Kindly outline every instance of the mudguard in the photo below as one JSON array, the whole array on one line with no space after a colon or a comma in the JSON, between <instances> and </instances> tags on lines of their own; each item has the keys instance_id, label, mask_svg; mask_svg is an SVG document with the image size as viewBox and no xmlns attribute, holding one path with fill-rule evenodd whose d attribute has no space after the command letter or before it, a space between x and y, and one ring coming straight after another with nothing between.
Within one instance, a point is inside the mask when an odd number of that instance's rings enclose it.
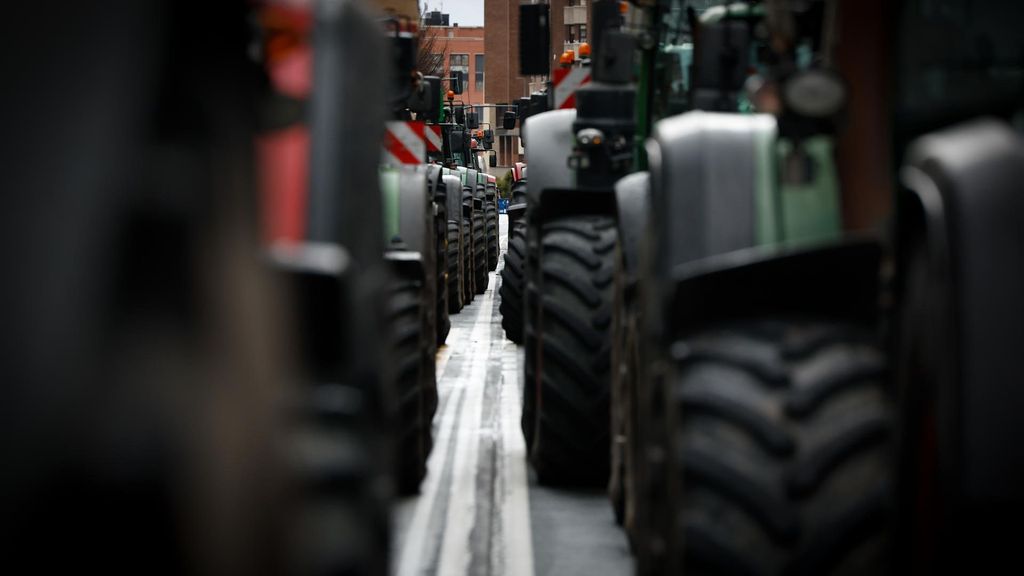
<instances>
[{"instance_id":1,"label":"mudguard","mask_svg":"<svg viewBox=\"0 0 1024 576\"><path fill-rule=\"evenodd\" d=\"M398 171L399 176L398 201L398 235L409 250L424 253L424 261L427 261L426 253L433 253L432 222L433 215L432 200L427 184L426 172L413 168L403 168Z\"/></svg>"},{"instance_id":2,"label":"mudguard","mask_svg":"<svg viewBox=\"0 0 1024 576\"><path fill-rule=\"evenodd\" d=\"M615 188L617 215L624 265L628 283L636 282L639 267L641 246L644 238L649 231L650 207L649 172L637 172L624 177L616 183Z\"/></svg>"},{"instance_id":3,"label":"mudguard","mask_svg":"<svg viewBox=\"0 0 1024 576\"><path fill-rule=\"evenodd\" d=\"M666 326L671 326L667 334L673 342L695 330L731 319L746 319L772 315L810 316L868 326L873 326L878 321L879 281L881 245L876 238L850 236L841 241L802 247L752 247L678 265L671 272Z\"/></svg>"},{"instance_id":4,"label":"mudguard","mask_svg":"<svg viewBox=\"0 0 1024 576\"><path fill-rule=\"evenodd\" d=\"M926 495L932 517L923 517L920 510L903 510L917 537L914 543L927 542L914 556L931 558L935 566L975 566L979 558L990 564L1015 554L1020 515L1024 512L1024 461L1009 443L1024 436L1024 283L1024 235L1020 224L1024 208L1024 145L1009 126L994 120L978 120L920 138L912 145L900 177L905 188L900 207L900 280L899 385L903 398L905 497Z\"/></svg>"},{"instance_id":5,"label":"mudguard","mask_svg":"<svg viewBox=\"0 0 1024 576\"><path fill-rule=\"evenodd\" d=\"M348 252L340 246L324 243L299 243L295 244L279 244L272 247L268 255L272 270L277 274L294 315L297 330L303 340L303 345L296 348L303 356L301 365L308 371L308 380L316 382L348 381L338 373L339 367L351 366L355 333L351 329L354 325L353 320L360 317L360 312L355 310L356 276L352 260Z\"/></svg>"},{"instance_id":6,"label":"mudguard","mask_svg":"<svg viewBox=\"0 0 1024 576\"><path fill-rule=\"evenodd\" d=\"M654 265L660 274L667 274L675 265L754 246L759 243L758 227L777 220L775 203L763 199L771 194L758 189L771 180L763 176L772 169L772 148L765 138L776 132L776 121L772 116L691 112L657 122L647 146L655 232L660 244Z\"/></svg>"},{"instance_id":7,"label":"mudguard","mask_svg":"<svg viewBox=\"0 0 1024 576\"><path fill-rule=\"evenodd\" d=\"M427 174L420 167L409 167L399 168L398 235L404 245L386 253L386 259L400 277L422 279L424 335L423 345L428 346L435 341L437 287L437 269L433 203L430 191L427 187Z\"/></svg>"},{"instance_id":8,"label":"mudguard","mask_svg":"<svg viewBox=\"0 0 1024 576\"><path fill-rule=\"evenodd\" d=\"M446 175L442 177L443 184L446 186L447 194L446 198L447 206L447 212L449 220L459 223L462 212L462 200L461 181L459 177L454 175Z\"/></svg>"},{"instance_id":9,"label":"mudguard","mask_svg":"<svg viewBox=\"0 0 1024 576\"><path fill-rule=\"evenodd\" d=\"M529 117L523 129L525 134L529 134L531 144L526 149L527 163L530 167L530 185L528 189L528 202L534 205L539 205L543 191L557 189L572 189L575 184L574 174L568 165L567 160L574 143L572 128L576 113L574 109L548 111Z\"/></svg>"}]
</instances>

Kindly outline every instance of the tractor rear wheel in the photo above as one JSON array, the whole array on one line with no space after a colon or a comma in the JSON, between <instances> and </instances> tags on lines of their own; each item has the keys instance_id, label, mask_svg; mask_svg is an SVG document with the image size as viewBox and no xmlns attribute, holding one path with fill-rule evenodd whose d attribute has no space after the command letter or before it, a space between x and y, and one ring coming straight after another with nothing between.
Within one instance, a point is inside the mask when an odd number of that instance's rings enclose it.
<instances>
[{"instance_id":1,"label":"tractor rear wheel","mask_svg":"<svg viewBox=\"0 0 1024 576\"><path fill-rule=\"evenodd\" d=\"M487 258L488 270L493 271L497 269L499 251L498 246L498 213L493 201L486 201L485 206L486 234Z\"/></svg>"},{"instance_id":2,"label":"tractor rear wheel","mask_svg":"<svg viewBox=\"0 0 1024 576\"><path fill-rule=\"evenodd\" d=\"M543 285L536 301L538 308L536 338L535 422L530 459L543 484L602 486L608 481L609 459L611 337L613 285L618 247L618 236L614 218L588 215L562 218L544 224L541 231L540 273Z\"/></svg>"},{"instance_id":3,"label":"tractor rear wheel","mask_svg":"<svg viewBox=\"0 0 1024 576\"><path fill-rule=\"evenodd\" d=\"M485 217L481 210L475 210L473 217L473 244L474 272L475 276L474 281L475 294L482 294L486 291L488 284L488 272L487 243Z\"/></svg>"},{"instance_id":4,"label":"tractor rear wheel","mask_svg":"<svg viewBox=\"0 0 1024 576\"><path fill-rule=\"evenodd\" d=\"M447 218L443 214L435 217L436 265L436 301L435 305L436 337L436 345L440 346L444 344L450 331L451 325L448 310L448 283L446 278L448 270L447 225Z\"/></svg>"},{"instance_id":5,"label":"tractor rear wheel","mask_svg":"<svg viewBox=\"0 0 1024 576\"><path fill-rule=\"evenodd\" d=\"M424 384L424 373L423 353L421 349L422 313L422 282L418 280L395 279L388 304L391 330L391 348L394 365L394 376L397 410L397 482L399 492L403 494L415 494L426 472L426 460L431 447L431 422L428 413L429 403Z\"/></svg>"},{"instance_id":6,"label":"tractor rear wheel","mask_svg":"<svg viewBox=\"0 0 1024 576\"><path fill-rule=\"evenodd\" d=\"M449 220L447 224L447 234L448 306L449 314L458 314L463 307L461 277L462 279L461 269L460 236L459 225L457 221Z\"/></svg>"},{"instance_id":7,"label":"tractor rear wheel","mask_svg":"<svg viewBox=\"0 0 1024 576\"><path fill-rule=\"evenodd\" d=\"M468 305L474 300L476 292L474 288L473 243L473 233L472 220L468 217L463 217L462 223L463 235L463 293L464 305Z\"/></svg>"},{"instance_id":8,"label":"tractor rear wheel","mask_svg":"<svg viewBox=\"0 0 1024 576\"><path fill-rule=\"evenodd\" d=\"M517 344L522 344L524 327L523 311L524 285L524 269L526 250L525 225L516 225L512 232L505 255L504 267L501 272L500 303L500 311L502 319L502 326L508 339Z\"/></svg>"},{"instance_id":9,"label":"tractor rear wheel","mask_svg":"<svg viewBox=\"0 0 1024 576\"><path fill-rule=\"evenodd\" d=\"M876 574L886 572L892 485L891 463L892 413L885 387L886 360L869 333L842 324L788 319L724 324L673 344L672 355L678 367L671 393L675 409L669 463L676 468L667 475L677 483L672 557L678 567L672 572L768 574Z\"/></svg>"}]
</instances>

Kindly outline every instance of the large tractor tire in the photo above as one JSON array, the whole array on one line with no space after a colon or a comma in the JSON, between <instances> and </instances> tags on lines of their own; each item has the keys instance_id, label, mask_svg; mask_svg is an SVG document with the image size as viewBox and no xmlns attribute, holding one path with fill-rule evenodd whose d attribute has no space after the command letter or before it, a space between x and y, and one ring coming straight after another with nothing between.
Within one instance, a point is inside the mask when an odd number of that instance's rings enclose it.
<instances>
[{"instance_id":1,"label":"large tractor tire","mask_svg":"<svg viewBox=\"0 0 1024 576\"><path fill-rule=\"evenodd\" d=\"M526 299L524 299L524 309L526 313L524 317L523 334L524 356L524 380L521 425L528 454L532 451L534 435L537 426L536 421L537 388L536 381L536 356L535 315L530 314L534 307L526 305ZM528 283L527 288L531 300L536 299L536 293Z\"/></svg>"},{"instance_id":2,"label":"large tractor tire","mask_svg":"<svg viewBox=\"0 0 1024 576\"><path fill-rule=\"evenodd\" d=\"M485 202L486 243L487 249L487 258L488 270L493 271L497 270L499 252L498 243L498 211L493 201L489 200Z\"/></svg>"},{"instance_id":3,"label":"large tractor tire","mask_svg":"<svg viewBox=\"0 0 1024 576\"><path fill-rule=\"evenodd\" d=\"M537 371L533 384L538 391L530 459L542 484L603 486L608 480L609 458L611 337L613 285L618 242L615 220L611 217L587 215L562 218L544 224L541 231L540 271L544 288L539 294L535 350Z\"/></svg>"},{"instance_id":4,"label":"large tractor tire","mask_svg":"<svg viewBox=\"0 0 1024 576\"><path fill-rule=\"evenodd\" d=\"M672 353L679 366L672 393L676 412L670 463L676 491L672 573L703 574L885 574L890 537L892 412L884 385L886 369L885 358L869 334L848 326L812 321L781 320L730 324L704 331L673 346Z\"/></svg>"},{"instance_id":5,"label":"large tractor tire","mask_svg":"<svg viewBox=\"0 0 1024 576\"><path fill-rule=\"evenodd\" d=\"M482 210L475 210L472 218L473 230L473 253L474 275L474 286L476 294L482 294L486 291L488 284L488 269L487 246L485 217Z\"/></svg>"},{"instance_id":6,"label":"large tractor tire","mask_svg":"<svg viewBox=\"0 0 1024 576\"><path fill-rule=\"evenodd\" d=\"M501 272L500 303L500 311L502 319L502 326L508 339L517 344L523 344L524 319L523 314L525 281L524 276L526 249L525 225L517 225L512 232L505 255L505 263Z\"/></svg>"},{"instance_id":7,"label":"large tractor tire","mask_svg":"<svg viewBox=\"0 0 1024 576\"><path fill-rule=\"evenodd\" d=\"M436 257L436 311L435 315L436 329L436 345L440 346L444 344L450 331L451 325L448 308L449 302L448 292L449 284L447 277L449 268L448 257L448 221L446 215L440 212L434 217L435 227ZM443 194L438 194L439 201L435 199L435 206L441 207L445 206L445 199Z\"/></svg>"},{"instance_id":8,"label":"large tractor tire","mask_svg":"<svg viewBox=\"0 0 1024 576\"><path fill-rule=\"evenodd\" d=\"M426 472L426 460L431 448L431 424L428 394L424 386L423 352L421 348L422 332L422 281L407 279L395 279L388 304L391 327L391 351L393 363L397 413L397 444L396 453L398 491L403 494L415 494Z\"/></svg>"},{"instance_id":9,"label":"large tractor tire","mask_svg":"<svg viewBox=\"0 0 1024 576\"><path fill-rule=\"evenodd\" d=\"M472 220L468 217L463 217L462 223L463 235L463 292L464 304L468 305L474 300L476 292L474 287L475 283L473 248L473 231Z\"/></svg>"},{"instance_id":10,"label":"large tractor tire","mask_svg":"<svg viewBox=\"0 0 1024 576\"><path fill-rule=\"evenodd\" d=\"M448 308L449 314L456 314L460 312L463 306L462 291L462 282L459 222L450 219L447 224L447 258Z\"/></svg>"}]
</instances>

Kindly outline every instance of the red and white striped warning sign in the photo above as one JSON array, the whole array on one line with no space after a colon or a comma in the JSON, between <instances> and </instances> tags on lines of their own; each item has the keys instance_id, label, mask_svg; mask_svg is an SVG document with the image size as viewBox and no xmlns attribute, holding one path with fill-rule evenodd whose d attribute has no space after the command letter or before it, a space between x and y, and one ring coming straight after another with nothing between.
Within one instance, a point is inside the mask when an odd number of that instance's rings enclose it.
<instances>
[{"instance_id":1,"label":"red and white striped warning sign","mask_svg":"<svg viewBox=\"0 0 1024 576\"><path fill-rule=\"evenodd\" d=\"M590 67L573 67L571 68L561 68L555 69L552 76L554 103L554 109L575 108L575 93L577 89L591 81Z\"/></svg>"},{"instance_id":2,"label":"red and white striped warning sign","mask_svg":"<svg viewBox=\"0 0 1024 576\"><path fill-rule=\"evenodd\" d=\"M427 153L428 152L442 152L442 131L441 126L433 125L426 125L424 132Z\"/></svg>"},{"instance_id":3,"label":"red and white striped warning sign","mask_svg":"<svg viewBox=\"0 0 1024 576\"><path fill-rule=\"evenodd\" d=\"M412 164L419 164L424 162L426 158L426 144L424 136L424 122L408 122L394 121L387 122L384 140L384 163L389 165Z\"/></svg>"}]
</instances>

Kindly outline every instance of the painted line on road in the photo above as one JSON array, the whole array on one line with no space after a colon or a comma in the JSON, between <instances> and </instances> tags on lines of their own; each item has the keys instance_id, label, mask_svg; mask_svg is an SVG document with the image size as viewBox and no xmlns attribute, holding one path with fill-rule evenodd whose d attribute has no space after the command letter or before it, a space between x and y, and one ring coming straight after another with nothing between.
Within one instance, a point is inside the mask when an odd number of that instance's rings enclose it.
<instances>
[{"instance_id":1,"label":"painted line on road","mask_svg":"<svg viewBox=\"0 0 1024 576\"><path fill-rule=\"evenodd\" d=\"M486 358L480 358L479 347L485 347L489 340L488 329L492 312L493 291L490 287L482 296L466 352L471 355L471 366L464 381L467 388L466 406L457 428L458 439L455 447L454 476L450 484L451 496L449 500L448 513L437 573L443 575L467 574L471 557L470 548L470 537L475 518L476 492L475 488L479 450L479 437L483 404L483 389L486 373ZM493 283L494 276L489 273L489 283Z\"/></svg>"}]
</instances>

